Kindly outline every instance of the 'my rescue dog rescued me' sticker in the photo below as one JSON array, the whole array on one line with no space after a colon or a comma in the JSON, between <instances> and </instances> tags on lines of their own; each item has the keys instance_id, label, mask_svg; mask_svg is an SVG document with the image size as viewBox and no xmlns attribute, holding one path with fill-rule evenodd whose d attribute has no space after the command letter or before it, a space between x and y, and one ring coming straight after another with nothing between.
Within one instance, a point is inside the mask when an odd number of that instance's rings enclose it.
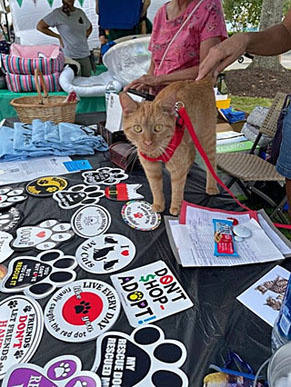
<instances>
[{"instance_id":1,"label":"'my rescue dog rescued me' sticker","mask_svg":"<svg viewBox=\"0 0 291 387\"><path fill-rule=\"evenodd\" d=\"M30 298L23 296L13 296L8 298L7 298L0 303L0 379L2 379L9 368L16 364L26 362L32 357L38 346L42 337L43 327L43 316L41 308L37 302Z\"/></svg>"},{"instance_id":2,"label":"'my rescue dog rescued me' sticker","mask_svg":"<svg viewBox=\"0 0 291 387\"><path fill-rule=\"evenodd\" d=\"M72 283L60 289L54 294L46 305L45 313L45 325L47 330L56 338L67 342L85 342L93 339L110 328L114 323L119 315L120 307L120 302L117 294L113 287L104 282L89 279L87 280L80 280Z\"/></svg>"},{"instance_id":3,"label":"'my rescue dog rescued me' sticker","mask_svg":"<svg viewBox=\"0 0 291 387\"><path fill-rule=\"evenodd\" d=\"M187 309L194 305L171 271L163 261L158 261L151 264L126 272L111 276L112 283L120 296L122 304L128 319L131 326L136 327L148 323L157 321L171 315Z\"/></svg>"}]
</instances>

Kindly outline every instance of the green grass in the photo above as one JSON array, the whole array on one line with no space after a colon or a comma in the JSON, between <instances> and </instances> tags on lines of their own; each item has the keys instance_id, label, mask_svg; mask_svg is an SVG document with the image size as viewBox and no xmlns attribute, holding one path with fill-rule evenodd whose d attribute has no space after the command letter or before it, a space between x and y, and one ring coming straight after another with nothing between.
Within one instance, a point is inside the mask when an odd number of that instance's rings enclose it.
<instances>
[{"instance_id":1,"label":"green grass","mask_svg":"<svg viewBox=\"0 0 291 387\"><path fill-rule=\"evenodd\" d=\"M270 107L272 103L273 99L264 98L246 97L234 96L230 96L231 100L231 104L232 108L243 111L247 113L249 113L253 110L255 106L259 106Z\"/></svg>"}]
</instances>

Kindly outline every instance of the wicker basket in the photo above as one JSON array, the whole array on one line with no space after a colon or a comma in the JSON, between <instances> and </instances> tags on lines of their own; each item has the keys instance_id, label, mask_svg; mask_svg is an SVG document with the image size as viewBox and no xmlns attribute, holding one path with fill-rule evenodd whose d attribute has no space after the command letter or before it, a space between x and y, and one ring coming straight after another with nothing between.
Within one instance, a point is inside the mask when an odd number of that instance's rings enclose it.
<instances>
[{"instance_id":1,"label":"wicker basket","mask_svg":"<svg viewBox=\"0 0 291 387\"><path fill-rule=\"evenodd\" d=\"M42 74L39 69L35 69L35 82L38 96L16 98L10 101L10 103L15 109L21 122L27 123L31 123L33 119L39 118L43 121L53 121L54 123L65 122L75 123L76 105L77 101L64 102L66 98L65 96L49 96L46 88ZM43 89L43 95L41 94L40 83Z\"/></svg>"}]
</instances>

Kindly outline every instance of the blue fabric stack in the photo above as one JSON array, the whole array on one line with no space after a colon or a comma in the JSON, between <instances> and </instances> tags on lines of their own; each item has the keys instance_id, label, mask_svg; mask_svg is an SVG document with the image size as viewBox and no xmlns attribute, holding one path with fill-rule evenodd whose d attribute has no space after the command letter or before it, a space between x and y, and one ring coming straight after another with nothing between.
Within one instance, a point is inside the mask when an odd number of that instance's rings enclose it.
<instances>
[{"instance_id":1,"label":"blue fabric stack","mask_svg":"<svg viewBox=\"0 0 291 387\"><path fill-rule=\"evenodd\" d=\"M241 111L237 111L233 110L231 107L227 109L219 109L221 110L223 114L227 119L230 124L233 123L240 121L245 120L245 112Z\"/></svg>"},{"instance_id":2,"label":"blue fabric stack","mask_svg":"<svg viewBox=\"0 0 291 387\"><path fill-rule=\"evenodd\" d=\"M65 122L56 124L50 121L43 122L37 118L32 124L14 123L14 129L4 126L0 127L0 161L24 160L31 157L40 157L52 155L62 156L83 155L92 155L96 151L107 151L109 147L101 135L94 136L94 132L91 128Z\"/></svg>"}]
</instances>

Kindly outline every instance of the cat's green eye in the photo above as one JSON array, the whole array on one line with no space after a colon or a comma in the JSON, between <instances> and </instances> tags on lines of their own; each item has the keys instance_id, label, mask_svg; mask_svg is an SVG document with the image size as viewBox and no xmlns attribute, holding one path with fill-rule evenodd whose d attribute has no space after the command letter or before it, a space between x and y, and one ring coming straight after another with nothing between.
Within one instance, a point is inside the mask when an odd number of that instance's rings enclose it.
<instances>
[{"instance_id":1,"label":"cat's green eye","mask_svg":"<svg viewBox=\"0 0 291 387\"><path fill-rule=\"evenodd\" d=\"M155 132L159 132L163 129L163 125L157 124L159 125L155 125L154 130Z\"/></svg>"},{"instance_id":2,"label":"cat's green eye","mask_svg":"<svg viewBox=\"0 0 291 387\"><path fill-rule=\"evenodd\" d=\"M136 133L141 133L142 131L142 127L139 125L134 125L134 127L133 128Z\"/></svg>"}]
</instances>

